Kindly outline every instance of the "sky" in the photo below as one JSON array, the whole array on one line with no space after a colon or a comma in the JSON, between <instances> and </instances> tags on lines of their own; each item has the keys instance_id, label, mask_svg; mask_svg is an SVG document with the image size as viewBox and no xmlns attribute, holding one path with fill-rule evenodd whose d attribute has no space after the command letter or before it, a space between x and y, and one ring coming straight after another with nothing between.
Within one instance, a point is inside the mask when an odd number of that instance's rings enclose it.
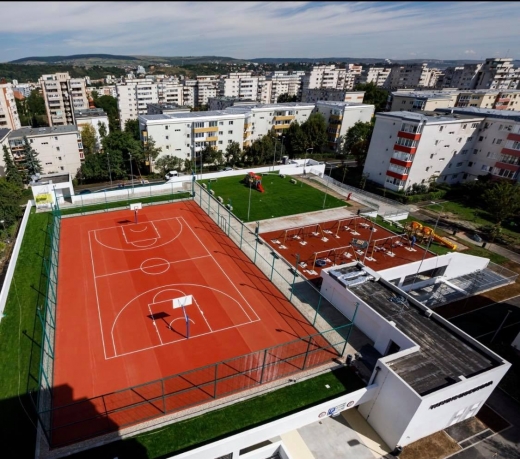
<instances>
[{"instance_id":1,"label":"sky","mask_svg":"<svg viewBox=\"0 0 520 459\"><path fill-rule=\"evenodd\" d=\"M210 55L249 59L264 57L322 58L327 57L356 57L402 59L483 59L489 57L507 57L520 58L520 4L516 2L249 2L0 2L3 20L0 29L0 63L24 57L97 53L160 56L197 56Z\"/></svg>"}]
</instances>

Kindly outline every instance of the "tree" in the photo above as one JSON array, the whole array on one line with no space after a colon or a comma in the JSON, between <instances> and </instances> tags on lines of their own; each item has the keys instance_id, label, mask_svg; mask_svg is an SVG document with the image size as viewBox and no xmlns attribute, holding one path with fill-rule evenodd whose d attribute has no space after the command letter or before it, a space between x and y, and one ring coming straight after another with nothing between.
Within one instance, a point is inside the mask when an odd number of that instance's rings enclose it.
<instances>
[{"instance_id":1,"label":"tree","mask_svg":"<svg viewBox=\"0 0 520 459\"><path fill-rule=\"evenodd\" d=\"M149 136L146 143L142 143L143 154L145 162L149 167L150 172L153 168L153 163L157 158L162 151L162 147L156 147L156 143L153 138Z\"/></svg>"},{"instance_id":2,"label":"tree","mask_svg":"<svg viewBox=\"0 0 520 459\"><path fill-rule=\"evenodd\" d=\"M17 186L18 188L23 189L23 179L22 175L18 169L6 145L3 145L3 155L5 167L5 177L8 182L13 184Z\"/></svg>"},{"instance_id":3,"label":"tree","mask_svg":"<svg viewBox=\"0 0 520 459\"><path fill-rule=\"evenodd\" d=\"M85 155L93 154L99 151L97 138L96 134L96 130L94 128L91 124L85 124L81 129L81 135L83 147Z\"/></svg>"},{"instance_id":4,"label":"tree","mask_svg":"<svg viewBox=\"0 0 520 459\"><path fill-rule=\"evenodd\" d=\"M241 153L241 151L240 146L238 142L231 142L226 148L225 155L224 155L228 164L233 165L235 164L240 157Z\"/></svg>"},{"instance_id":5,"label":"tree","mask_svg":"<svg viewBox=\"0 0 520 459\"><path fill-rule=\"evenodd\" d=\"M313 152L316 153L321 152L328 142L327 127L327 122L321 113L312 113L309 117L302 125L302 130L304 133L307 140L307 148L313 148Z\"/></svg>"},{"instance_id":6,"label":"tree","mask_svg":"<svg viewBox=\"0 0 520 459\"><path fill-rule=\"evenodd\" d=\"M499 181L501 182L496 182L483 193L483 206L485 210L491 214L495 222L496 229L500 228L503 221L517 213L520 209L520 187L516 184L506 181Z\"/></svg>"},{"instance_id":7,"label":"tree","mask_svg":"<svg viewBox=\"0 0 520 459\"><path fill-rule=\"evenodd\" d=\"M131 135L123 131L118 130L112 131L103 139L103 151L110 153L110 165L113 166L112 159L112 155L114 155L116 161L121 161L120 167L127 173L140 173L140 168L144 163L144 152L140 142L136 141ZM132 167L130 167L130 157L132 161Z\"/></svg>"},{"instance_id":8,"label":"tree","mask_svg":"<svg viewBox=\"0 0 520 459\"><path fill-rule=\"evenodd\" d=\"M181 168L183 161L179 158L174 156L168 155L164 155L157 159L155 163L155 167L160 169L161 173L164 175L168 172L173 170L177 170Z\"/></svg>"},{"instance_id":9,"label":"tree","mask_svg":"<svg viewBox=\"0 0 520 459\"><path fill-rule=\"evenodd\" d=\"M124 131L132 135L132 136L135 140L140 141L139 121L136 119L130 119L125 122L125 126Z\"/></svg>"},{"instance_id":10,"label":"tree","mask_svg":"<svg viewBox=\"0 0 520 459\"><path fill-rule=\"evenodd\" d=\"M0 219L4 220L4 224L7 228L14 223L21 216L22 210L19 203L22 195L22 189L14 183L10 182L3 176L0 180Z\"/></svg>"},{"instance_id":11,"label":"tree","mask_svg":"<svg viewBox=\"0 0 520 459\"><path fill-rule=\"evenodd\" d=\"M308 147L309 142L306 134L303 130L301 125L295 120L289 127L285 136L285 140L284 144L286 148L288 155L291 159L297 156L305 154Z\"/></svg>"},{"instance_id":12,"label":"tree","mask_svg":"<svg viewBox=\"0 0 520 459\"><path fill-rule=\"evenodd\" d=\"M98 131L101 141L106 137L108 133L106 124L100 121L98 123Z\"/></svg>"},{"instance_id":13,"label":"tree","mask_svg":"<svg viewBox=\"0 0 520 459\"><path fill-rule=\"evenodd\" d=\"M119 115L118 108L117 99L111 96L105 95L98 97L94 98L92 93L93 100L95 107L103 109L107 114L109 122L109 128L110 132L112 132L120 130L119 119Z\"/></svg>"},{"instance_id":14,"label":"tree","mask_svg":"<svg viewBox=\"0 0 520 459\"><path fill-rule=\"evenodd\" d=\"M374 127L374 123L370 122L364 122L358 121L350 128L345 136L343 147L343 153L346 155L355 155L359 167L364 164L368 151Z\"/></svg>"},{"instance_id":15,"label":"tree","mask_svg":"<svg viewBox=\"0 0 520 459\"><path fill-rule=\"evenodd\" d=\"M378 87L375 83L371 82L372 83L360 84L356 85L354 88L355 91L365 91L363 102L366 104L371 104L375 106L375 112L385 111L389 93L389 92L383 89Z\"/></svg>"},{"instance_id":16,"label":"tree","mask_svg":"<svg viewBox=\"0 0 520 459\"><path fill-rule=\"evenodd\" d=\"M297 95L289 96L289 94L288 93L284 93L277 97L277 103L283 103L298 102L298 97Z\"/></svg>"},{"instance_id":17,"label":"tree","mask_svg":"<svg viewBox=\"0 0 520 459\"><path fill-rule=\"evenodd\" d=\"M24 159L22 163L27 175L26 181L29 182L32 176L41 173L41 164L37 157L38 157L38 153L32 148L27 138L24 135L23 139L24 147L23 151Z\"/></svg>"}]
</instances>

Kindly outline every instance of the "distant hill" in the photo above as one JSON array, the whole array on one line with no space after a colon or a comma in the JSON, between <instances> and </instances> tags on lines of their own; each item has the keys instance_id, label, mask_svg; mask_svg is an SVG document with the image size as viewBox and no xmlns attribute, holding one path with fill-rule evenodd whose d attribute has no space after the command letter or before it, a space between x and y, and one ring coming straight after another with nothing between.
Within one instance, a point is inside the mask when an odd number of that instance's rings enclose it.
<instances>
[{"instance_id":1,"label":"distant hill","mask_svg":"<svg viewBox=\"0 0 520 459\"><path fill-rule=\"evenodd\" d=\"M82 66L135 66L140 65L144 66L155 65L195 65L203 63L217 63L221 64L228 63L243 63L248 61L228 57L214 56L184 56L172 57L154 56L138 55L134 56L103 54L76 54L78 55L60 56L37 56L27 57L9 62L10 64L27 65L35 65L52 64Z\"/></svg>"}]
</instances>

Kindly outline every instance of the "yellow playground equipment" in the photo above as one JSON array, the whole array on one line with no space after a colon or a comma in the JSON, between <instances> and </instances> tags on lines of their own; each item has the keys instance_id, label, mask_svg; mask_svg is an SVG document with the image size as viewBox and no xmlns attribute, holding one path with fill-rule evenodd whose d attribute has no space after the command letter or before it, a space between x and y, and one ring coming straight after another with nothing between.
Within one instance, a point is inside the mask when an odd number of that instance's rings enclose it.
<instances>
[{"instance_id":1,"label":"yellow playground equipment","mask_svg":"<svg viewBox=\"0 0 520 459\"><path fill-rule=\"evenodd\" d=\"M446 246L452 250L456 250L457 245L448 240L437 235L432 228L425 226L418 222L413 221L405 227L405 231L410 239L414 234L418 242L426 242L430 237L434 241L438 243L442 244Z\"/></svg>"}]
</instances>

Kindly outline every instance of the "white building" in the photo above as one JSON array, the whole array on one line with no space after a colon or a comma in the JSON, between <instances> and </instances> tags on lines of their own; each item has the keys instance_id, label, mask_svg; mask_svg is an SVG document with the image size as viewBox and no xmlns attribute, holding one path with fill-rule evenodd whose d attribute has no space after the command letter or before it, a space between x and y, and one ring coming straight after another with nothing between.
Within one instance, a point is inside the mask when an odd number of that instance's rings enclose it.
<instances>
[{"instance_id":1,"label":"white building","mask_svg":"<svg viewBox=\"0 0 520 459\"><path fill-rule=\"evenodd\" d=\"M100 149L102 148L100 132L101 127L103 124L107 135L109 132L109 124L108 117L104 110L99 108L95 108L93 109L79 110L75 112L76 125L81 134L82 127L86 125L90 125L94 128L96 136L97 148Z\"/></svg>"},{"instance_id":2,"label":"white building","mask_svg":"<svg viewBox=\"0 0 520 459\"><path fill-rule=\"evenodd\" d=\"M57 73L50 75L43 75L39 80L42 90L42 94L44 98L46 107L48 121L50 126L63 126L75 124L74 111L89 108L88 95L87 97L85 80L81 78L71 78L68 73Z\"/></svg>"},{"instance_id":3,"label":"white building","mask_svg":"<svg viewBox=\"0 0 520 459\"><path fill-rule=\"evenodd\" d=\"M158 95L158 88L156 83L149 79L132 79L116 85L120 123L122 129L124 129L126 121L132 119L137 119L138 115L147 113L147 104L159 102Z\"/></svg>"},{"instance_id":4,"label":"white building","mask_svg":"<svg viewBox=\"0 0 520 459\"><path fill-rule=\"evenodd\" d=\"M520 112L500 110L490 110L470 107L468 108L442 108L432 112L393 112L376 114L376 122L364 169L367 178L392 190L405 190L413 184L428 184L434 181L451 184L474 179L480 175L492 174L497 177L517 180L520 169Z\"/></svg>"},{"instance_id":5,"label":"white building","mask_svg":"<svg viewBox=\"0 0 520 459\"><path fill-rule=\"evenodd\" d=\"M21 127L20 121L13 91L13 85L9 82L4 84L0 84L0 129L4 128L11 129L17 129Z\"/></svg>"},{"instance_id":6,"label":"white building","mask_svg":"<svg viewBox=\"0 0 520 459\"><path fill-rule=\"evenodd\" d=\"M6 176L5 175L5 166L3 158L3 147L5 144L5 146L9 147L8 139L8 135L11 131L10 129L6 128L0 128L0 177Z\"/></svg>"},{"instance_id":7,"label":"white building","mask_svg":"<svg viewBox=\"0 0 520 459\"><path fill-rule=\"evenodd\" d=\"M252 76L252 72L243 72L241 73L232 73L220 79L219 84L219 96L221 96L236 99L257 100L258 96L259 76Z\"/></svg>"},{"instance_id":8,"label":"white building","mask_svg":"<svg viewBox=\"0 0 520 459\"><path fill-rule=\"evenodd\" d=\"M412 91L403 90L399 91L391 92L390 103L390 111L432 111L437 108L456 107L459 91L430 91L426 90L422 91Z\"/></svg>"},{"instance_id":9,"label":"white building","mask_svg":"<svg viewBox=\"0 0 520 459\"><path fill-rule=\"evenodd\" d=\"M338 89L326 88L321 88L317 89L302 89L302 102L313 103L320 101L330 101L347 102L362 103L364 98L365 92L363 91L350 91Z\"/></svg>"},{"instance_id":10,"label":"white building","mask_svg":"<svg viewBox=\"0 0 520 459\"><path fill-rule=\"evenodd\" d=\"M15 86L13 82L13 89L14 91L18 91L22 96L26 98L30 96L31 93L34 88L34 84L32 83L27 83L23 84L17 83Z\"/></svg>"},{"instance_id":11,"label":"white building","mask_svg":"<svg viewBox=\"0 0 520 459\"><path fill-rule=\"evenodd\" d=\"M357 122L371 122L375 109L374 105L368 105L357 103L322 101L316 102L316 112L323 115L328 124L327 132L328 134L329 147L335 150L342 148L338 143L339 139L344 137L350 128Z\"/></svg>"},{"instance_id":12,"label":"white building","mask_svg":"<svg viewBox=\"0 0 520 459\"><path fill-rule=\"evenodd\" d=\"M392 67L391 70L388 81L388 87L393 89L410 88L421 88L434 87L436 82L433 82L431 74L438 71L435 69L430 69L426 63L421 64L409 64L401 66L397 65Z\"/></svg>"},{"instance_id":13,"label":"white building","mask_svg":"<svg viewBox=\"0 0 520 459\"><path fill-rule=\"evenodd\" d=\"M363 68L361 65L351 64L347 64L346 69L345 76L344 89L349 90L353 90L355 85L360 81L361 76Z\"/></svg>"},{"instance_id":14,"label":"white building","mask_svg":"<svg viewBox=\"0 0 520 459\"><path fill-rule=\"evenodd\" d=\"M476 82L475 89L497 89L501 90L516 89L520 83L520 68L515 68L512 63L513 59L511 58L487 58L476 75Z\"/></svg>"},{"instance_id":15,"label":"white building","mask_svg":"<svg viewBox=\"0 0 520 459\"><path fill-rule=\"evenodd\" d=\"M190 107L180 106L174 103L161 102L156 104L147 104L147 115L154 115L163 114L168 115L174 113L185 113L191 111Z\"/></svg>"},{"instance_id":16,"label":"white building","mask_svg":"<svg viewBox=\"0 0 520 459\"><path fill-rule=\"evenodd\" d=\"M267 98L266 103L270 103L275 104L280 96L283 94L287 94L291 97L295 96L299 98L301 97L302 79L304 72L296 72L290 73L286 71L277 71L267 77L267 81L269 81L271 85L263 85L266 89L266 94L261 95L262 102Z\"/></svg>"},{"instance_id":17,"label":"white building","mask_svg":"<svg viewBox=\"0 0 520 459\"><path fill-rule=\"evenodd\" d=\"M338 68L334 65L321 65L319 66L314 66L312 70L303 76L303 89L317 89L322 88L345 89L346 68Z\"/></svg>"},{"instance_id":18,"label":"white building","mask_svg":"<svg viewBox=\"0 0 520 459\"><path fill-rule=\"evenodd\" d=\"M65 172L71 174L74 178L78 171L84 158L80 132L77 127L73 126L65 126L34 128L22 128L17 130L11 131L8 137L9 146L16 164L24 160L22 151L24 146L23 139L25 136L30 143L31 147L38 153L38 158L42 167L42 174L53 174Z\"/></svg>"},{"instance_id":19,"label":"white building","mask_svg":"<svg viewBox=\"0 0 520 459\"><path fill-rule=\"evenodd\" d=\"M363 70L356 83L364 83L362 84L370 83L374 83L378 87L387 87L388 85L389 77L391 72L391 68L379 67L368 67Z\"/></svg>"}]
</instances>

